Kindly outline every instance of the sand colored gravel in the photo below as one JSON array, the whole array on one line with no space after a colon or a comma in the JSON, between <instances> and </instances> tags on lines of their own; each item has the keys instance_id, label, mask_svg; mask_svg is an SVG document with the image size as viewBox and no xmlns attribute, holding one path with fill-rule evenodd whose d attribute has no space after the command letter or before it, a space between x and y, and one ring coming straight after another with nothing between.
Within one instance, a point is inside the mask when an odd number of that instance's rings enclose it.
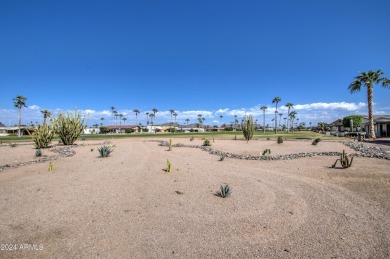
<instances>
[{"instance_id":1,"label":"sand colored gravel","mask_svg":"<svg viewBox=\"0 0 390 259\"><path fill-rule=\"evenodd\" d=\"M54 160L54 173L48 172L48 162L8 168L0 172L0 244L16 244L18 249L14 251L0 250L0 258L104 257L115 258L226 258L390 258L390 161L372 158L355 158L353 166L346 170L330 168L336 157L314 157L285 161L251 161L227 158L221 162L218 157L201 150L192 148L175 148L171 151L148 139L123 139L110 141L115 145L113 153L107 158L99 158L97 149L103 141L84 141L72 149L76 152L75 156ZM212 147L223 151L241 154L256 154L266 148L271 148L273 155L306 152L338 151L355 152L341 143L323 141L313 147L309 141L287 141L280 145L270 141L250 141L216 140ZM33 160L33 145L21 145L14 148L2 145L0 149L2 155L0 164ZM234 190L229 198L223 199L214 195L225 182ZM174 143L200 144L203 140L173 139ZM170 174L164 171L167 158L171 161L174 169ZM35 244L38 250L20 248L20 244ZM44 154L55 155L49 150L43 150Z\"/></svg>"}]
</instances>

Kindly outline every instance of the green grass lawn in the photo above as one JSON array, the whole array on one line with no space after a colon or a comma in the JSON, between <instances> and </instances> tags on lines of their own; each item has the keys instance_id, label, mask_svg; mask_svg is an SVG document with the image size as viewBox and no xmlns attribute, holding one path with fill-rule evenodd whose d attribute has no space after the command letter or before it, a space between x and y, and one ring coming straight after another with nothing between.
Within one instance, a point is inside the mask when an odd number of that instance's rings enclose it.
<instances>
[{"instance_id":1,"label":"green grass lawn","mask_svg":"<svg viewBox=\"0 0 390 259\"><path fill-rule=\"evenodd\" d=\"M206 138L233 139L237 136L237 139L244 139L243 135L241 131L235 132L218 132L210 133L212 132L202 133L143 133L121 134L113 134L81 135L79 139L85 138L85 140L104 139L134 138L190 138L191 136L198 137ZM287 133L288 132L275 133L270 131L265 133L261 131L256 131L253 138L256 139L267 139L265 138L275 139L279 136L289 139L306 139L311 140L316 138L338 140L347 139L342 137L328 136L321 134L309 131L298 131ZM3 143L18 142L28 142L32 141L30 136L23 136L19 138L16 136L5 136L0 138ZM56 136L52 142L56 142L60 139Z\"/></svg>"}]
</instances>

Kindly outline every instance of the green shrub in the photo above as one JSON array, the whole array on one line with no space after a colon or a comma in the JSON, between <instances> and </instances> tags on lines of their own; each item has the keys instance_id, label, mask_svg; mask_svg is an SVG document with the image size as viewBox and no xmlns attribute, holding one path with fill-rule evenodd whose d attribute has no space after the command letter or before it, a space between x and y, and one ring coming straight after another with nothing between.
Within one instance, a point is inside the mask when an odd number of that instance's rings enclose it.
<instances>
[{"instance_id":1,"label":"green shrub","mask_svg":"<svg viewBox=\"0 0 390 259\"><path fill-rule=\"evenodd\" d=\"M211 144L209 140L207 139L205 139L203 143L203 146L211 146Z\"/></svg>"},{"instance_id":2,"label":"green shrub","mask_svg":"<svg viewBox=\"0 0 390 259\"><path fill-rule=\"evenodd\" d=\"M226 156L222 155L221 156L219 161L224 161L225 157Z\"/></svg>"},{"instance_id":3,"label":"green shrub","mask_svg":"<svg viewBox=\"0 0 390 259\"><path fill-rule=\"evenodd\" d=\"M282 144L283 142L283 138L280 136L278 136L277 141L278 144Z\"/></svg>"},{"instance_id":4,"label":"green shrub","mask_svg":"<svg viewBox=\"0 0 390 259\"><path fill-rule=\"evenodd\" d=\"M101 126L100 128L100 132L103 134L105 134L109 132L109 131L108 127L104 126Z\"/></svg>"},{"instance_id":5,"label":"green shrub","mask_svg":"<svg viewBox=\"0 0 390 259\"><path fill-rule=\"evenodd\" d=\"M42 156L42 153L40 148L39 148L35 150L35 156L38 157Z\"/></svg>"},{"instance_id":6,"label":"green shrub","mask_svg":"<svg viewBox=\"0 0 390 259\"><path fill-rule=\"evenodd\" d=\"M103 147L98 148L98 152L99 152L101 157L108 157L111 152L113 152L113 149L109 146L103 145L105 146L101 146Z\"/></svg>"},{"instance_id":7,"label":"green shrub","mask_svg":"<svg viewBox=\"0 0 390 259\"><path fill-rule=\"evenodd\" d=\"M315 138L317 139L313 140L312 145L316 145L322 140L319 138Z\"/></svg>"},{"instance_id":8,"label":"green shrub","mask_svg":"<svg viewBox=\"0 0 390 259\"><path fill-rule=\"evenodd\" d=\"M216 195L222 197L222 198L226 198L230 196L232 192L232 191L229 185L227 184L223 185L221 185L220 190L220 191L216 193Z\"/></svg>"},{"instance_id":9,"label":"green shrub","mask_svg":"<svg viewBox=\"0 0 390 259\"><path fill-rule=\"evenodd\" d=\"M130 128L126 128L125 131L125 133L130 134L135 132L135 130Z\"/></svg>"},{"instance_id":10,"label":"green shrub","mask_svg":"<svg viewBox=\"0 0 390 259\"><path fill-rule=\"evenodd\" d=\"M10 147L16 147L18 145L14 142L11 142L10 145Z\"/></svg>"},{"instance_id":11,"label":"green shrub","mask_svg":"<svg viewBox=\"0 0 390 259\"><path fill-rule=\"evenodd\" d=\"M81 134L86 127L87 126L87 122L85 122L85 118L82 118L81 113L79 112L75 112L73 113L67 113L67 115L65 115L61 113L59 115L56 119L53 119L54 124L55 123L54 127L61 140L64 145L70 145L74 144L74 143Z\"/></svg>"}]
</instances>

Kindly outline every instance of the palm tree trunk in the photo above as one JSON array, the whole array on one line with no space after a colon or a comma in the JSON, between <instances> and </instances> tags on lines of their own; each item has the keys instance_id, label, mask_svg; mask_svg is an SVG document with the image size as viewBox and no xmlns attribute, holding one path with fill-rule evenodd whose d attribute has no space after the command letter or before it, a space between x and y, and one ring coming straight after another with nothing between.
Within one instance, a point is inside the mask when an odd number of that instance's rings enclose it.
<instances>
[{"instance_id":1,"label":"palm tree trunk","mask_svg":"<svg viewBox=\"0 0 390 259\"><path fill-rule=\"evenodd\" d=\"M375 133L374 126L373 109L372 105L373 95L373 90L371 85L367 85L367 96L368 108L369 130L369 134L370 138L376 139Z\"/></svg>"},{"instance_id":2,"label":"palm tree trunk","mask_svg":"<svg viewBox=\"0 0 390 259\"><path fill-rule=\"evenodd\" d=\"M263 112L263 133L265 133L265 109Z\"/></svg>"},{"instance_id":3,"label":"palm tree trunk","mask_svg":"<svg viewBox=\"0 0 390 259\"><path fill-rule=\"evenodd\" d=\"M21 129L20 131L21 123L21 108L18 108L18 137L21 137Z\"/></svg>"}]
</instances>

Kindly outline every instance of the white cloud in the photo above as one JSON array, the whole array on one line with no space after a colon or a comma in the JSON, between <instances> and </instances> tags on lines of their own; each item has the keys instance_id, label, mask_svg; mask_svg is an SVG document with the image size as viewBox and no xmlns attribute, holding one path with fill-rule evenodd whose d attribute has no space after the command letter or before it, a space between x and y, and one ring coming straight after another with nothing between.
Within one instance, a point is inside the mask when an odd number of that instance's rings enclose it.
<instances>
[{"instance_id":1,"label":"white cloud","mask_svg":"<svg viewBox=\"0 0 390 259\"><path fill-rule=\"evenodd\" d=\"M40 110L40 107L37 105L32 105L27 107L29 108L27 109L34 110Z\"/></svg>"}]
</instances>

